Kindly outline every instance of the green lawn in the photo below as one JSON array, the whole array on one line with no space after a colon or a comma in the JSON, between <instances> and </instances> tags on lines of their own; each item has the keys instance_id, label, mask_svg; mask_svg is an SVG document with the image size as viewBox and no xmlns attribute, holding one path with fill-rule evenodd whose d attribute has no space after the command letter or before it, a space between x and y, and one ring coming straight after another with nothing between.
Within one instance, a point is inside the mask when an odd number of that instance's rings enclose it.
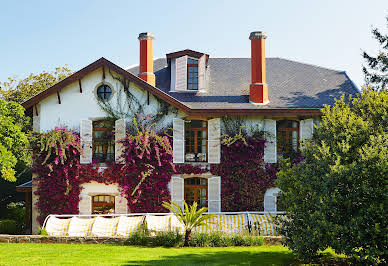
<instances>
[{"instance_id":1,"label":"green lawn","mask_svg":"<svg viewBox=\"0 0 388 266\"><path fill-rule=\"evenodd\" d=\"M206 264L213 265L286 265L293 263L293 256L287 248L280 246L238 247L214 248L162 248L160 247L154 248L111 245L83 244L8 244L0 243L0 265L164 265L202 265Z\"/></svg>"},{"instance_id":2,"label":"green lawn","mask_svg":"<svg viewBox=\"0 0 388 266\"><path fill-rule=\"evenodd\" d=\"M237 247L213 248L168 248L156 247L158 248L95 244L36 244L26 243L14 244L0 243L0 265L95 265L194 265L299 265L294 256L288 249L282 246ZM326 254L326 259L317 264L343 264L330 252Z\"/></svg>"}]
</instances>

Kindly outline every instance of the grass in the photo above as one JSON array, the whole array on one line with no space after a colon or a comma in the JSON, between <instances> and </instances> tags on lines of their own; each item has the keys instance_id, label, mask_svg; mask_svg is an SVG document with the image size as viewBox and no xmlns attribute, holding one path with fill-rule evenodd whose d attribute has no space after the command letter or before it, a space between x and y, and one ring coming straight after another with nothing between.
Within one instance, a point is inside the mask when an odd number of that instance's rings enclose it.
<instances>
[{"instance_id":1,"label":"grass","mask_svg":"<svg viewBox=\"0 0 388 266\"><path fill-rule=\"evenodd\" d=\"M168 266L177 265L299 265L294 255L286 247L280 246L231 247L207 248L175 248L126 246L97 244L62 244L4 243L0 243L0 265L94 265L170 265ZM325 261L318 264L326 264L346 265L346 262L337 260L335 256L332 256L332 252L328 252L325 256Z\"/></svg>"}]
</instances>

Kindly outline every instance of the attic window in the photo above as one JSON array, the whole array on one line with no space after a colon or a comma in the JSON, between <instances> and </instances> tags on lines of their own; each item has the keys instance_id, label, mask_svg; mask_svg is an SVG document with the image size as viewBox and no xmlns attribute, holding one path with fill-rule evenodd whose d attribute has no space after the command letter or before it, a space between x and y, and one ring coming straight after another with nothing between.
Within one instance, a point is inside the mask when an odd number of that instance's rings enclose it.
<instances>
[{"instance_id":1,"label":"attic window","mask_svg":"<svg viewBox=\"0 0 388 266\"><path fill-rule=\"evenodd\" d=\"M102 85L97 88L97 95L99 98L99 99L103 100L107 100L111 97L112 93L112 89L107 85Z\"/></svg>"},{"instance_id":2,"label":"attic window","mask_svg":"<svg viewBox=\"0 0 388 266\"><path fill-rule=\"evenodd\" d=\"M196 59L188 58L187 65L187 71L188 75L187 80L187 86L188 90L198 90L198 60Z\"/></svg>"}]
</instances>

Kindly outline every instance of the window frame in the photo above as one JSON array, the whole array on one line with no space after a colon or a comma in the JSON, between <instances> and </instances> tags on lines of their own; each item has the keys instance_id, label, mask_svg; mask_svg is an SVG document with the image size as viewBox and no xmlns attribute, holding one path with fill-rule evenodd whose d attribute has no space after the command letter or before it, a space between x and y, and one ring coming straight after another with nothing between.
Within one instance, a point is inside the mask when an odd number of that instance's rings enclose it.
<instances>
[{"instance_id":1,"label":"window frame","mask_svg":"<svg viewBox=\"0 0 388 266\"><path fill-rule=\"evenodd\" d=\"M115 159L115 148L114 127L114 122L110 120L102 119L100 120L96 120L92 122L92 128L93 126L92 133L92 158L95 159L97 158L97 154L102 154L103 160L99 159L98 163L102 163L113 162ZM100 138L96 137L96 132L100 132L101 131L106 132L106 133L112 133L111 140L105 142L100 140L104 140L105 139L100 137ZM96 123L100 123L103 122L108 122L112 124L112 128L106 127L96 127L95 125ZM97 142L100 141L103 149L102 153L96 153L96 142ZM112 147L113 153L108 153L108 146L111 145ZM111 154L111 157L108 161L108 155ZM109 128L110 129L112 130L109 132Z\"/></svg>"},{"instance_id":2,"label":"window frame","mask_svg":"<svg viewBox=\"0 0 388 266\"><path fill-rule=\"evenodd\" d=\"M288 154L292 152L297 152L299 151L300 147L300 120L296 119L280 119L276 120L276 127L277 147L277 154ZM283 128L278 127L278 123L282 121L286 121L297 122L297 126L296 128L288 127L281 127ZM290 142L289 141L289 132L297 132L297 146L296 151L293 149L292 142L292 137ZM286 135L286 138L284 142L285 143L291 143L290 147L289 145L286 146L286 150L283 151L282 148L279 134L279 131L284 132L286 132L285 137Z\"/></svg>"},{"instance_id":3,"label":"window frame","mask_svg":"<svg viewBox=\"0 0 388 266\"><path fill-rule=\"evenodd\" d=\"M189 178L185 178L184 181L184 199L186 203L190 204L191 203L186 200L186 193L188 189L193 189L194 191L194 197L193 202L197 202L198 206L198 208L204 207L208 207L208 199L209 193L208 184L208 180L207 178L199 177L191 177ZM199 190L203 190L201 189L205 189L206 193L206 202L205 206L201 205L200 206L199 199L200 201L199 194ZM189 184L186 184L186 181L189 180L193 180L197 179L199 180L199 182L200 184L202 179L203 180L207 181L205 185L197 184L193 185Z\"/></svg>"},{"instance_id":4,"label":"window frame","mask_svg":"<svg viewBox=\"0 0 388 266\"><path fill-rule=\"evenodd\" d=\"M194 91L198 91L199 89L199 59L195 58L188 57L187 60L187 90ZM196 83L191 82L191 83L189 82L190 76L189 78L190 70L189 72L190 67L195 67L197 68L197 72ZM189 84L196 84L197 86L197 88L196 89L190 88L189 89ZM190 60L194 60L198 63L194 64L189 64L189 60L192 59ZM196 73L194 72L193 72L191 73Z\"/></svg>"},{"instance_id":5,"label":"window frame","mask_svg":"<svg viewBox=\"0 0 388 266\"><path fill-rule=\"evenodd\" d=\"M113 213L115 213L115 196L111 195L103 194L99 194L97 195L93 195L92 198L92 214L110 214L110 212L105 213L104 210L105 209L110 206L112 206L114 211ZM97 201L95 201L95 197L99 197L101 196L105 198L105 197L109 197L114 200L111 202L101 201L103 202ZM95 211L95 207L102 207L103 211L102 213L96 213ZM112 209L111 207L110 209Z\"/></svg>"},{"instance_id":6,"label":"window frame","mask_svg":"<svg viewBox=\"0 0 388 266\"><path fill-rule=\"evenodd\" d=\"M185 126L184 130L185 134L184 143L184 154L185 162L207 162L208 160L208 138L209 134L208 129L208 122L207 120L199 119L193 119L191 120L186 120L185 122ZM186 158L186 154L189 153L193 153L195 154L195 158L197 158L197 154L199 154L198 149L198 133L200 132L206 132L206 149L205 153L206 155L206 160L204 161L200 161L196 159L193 161L187 161ZM207 126L203 127L194 127L196 128L190 127L188 130L187 126L190 122L190 125L192 121L198 121L205 122ZM186 133L191 132L194 131L194 143L192 143L191 136L191 134ZM187 151L187 146L191 147L192 146L194 147L194 151ZM190 143L188 146L186 142L188 137L190 138ZM200 140L203 141L203 139Z\"/></svg>"},{"instance_id":7,"label":"window frame","mask_svg":"<svg viewBox=\"0 0 388 266\"><path fill-rule=\"evenodd\" d=\"M96 94L98 99L104 101L109 101L111 98L113 94L113 90L110 85L106 84L102 84L98 85L98 86L96 90ZM110 97L106 98L106 94L108 94L108 92L106 92L106 88L109 88L110 89L109 96ZM104 88L103 92L98 92L100 91L98 90L102 87ZM100 95L101 93L105 96L104 97L100 97Z\"/></svg>"}]
</instances>

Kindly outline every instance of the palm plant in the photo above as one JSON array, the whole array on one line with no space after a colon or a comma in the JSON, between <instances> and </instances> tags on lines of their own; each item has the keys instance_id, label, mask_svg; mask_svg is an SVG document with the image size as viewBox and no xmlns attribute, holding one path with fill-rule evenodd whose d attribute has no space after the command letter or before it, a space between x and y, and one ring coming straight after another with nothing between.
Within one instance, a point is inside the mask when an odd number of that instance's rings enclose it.
<instances>
[{"instance_id":1,"label":"palm plant","mask_svg":"<svg viewBox=\"0 0 388 266\"><path fill-rule=\"evenodd\" d=\"M209 209L205 207L197 210L197 202L195 202L189 207L185 201L183 201L184 205L184 212L182 208L176 203L172 201L170 203L166 202L163 202L162 206L169 210L174 214L184 227L185 231L185 235L184 246L188 246L191 239L193 229L199 226L205 225L206 226L211 223L208 220L215 216L210 214L206 215L202 215Z\"/></svg>"}]
</instances>

